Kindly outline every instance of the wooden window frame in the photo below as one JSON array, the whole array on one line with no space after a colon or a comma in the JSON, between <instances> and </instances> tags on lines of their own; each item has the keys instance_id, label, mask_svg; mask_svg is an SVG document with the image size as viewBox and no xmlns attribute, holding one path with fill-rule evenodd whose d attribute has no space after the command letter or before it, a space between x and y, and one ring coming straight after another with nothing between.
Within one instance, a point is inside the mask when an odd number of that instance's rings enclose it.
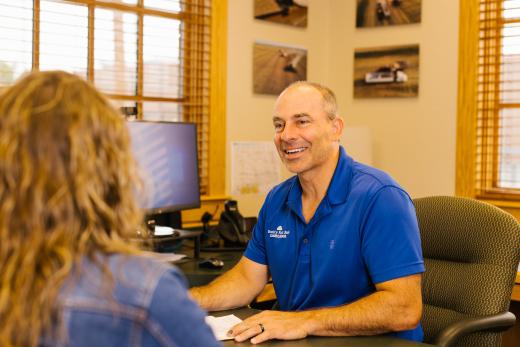
<instances>
[{"instance_id":1,"label":"wooden window frame","mask_svg":"<svg viewBox=\"0 0 520 347\"><path fill-rule=\"evenodd\" d=\"M460 2L459 68L458 87L457 143L456 156L456 195L475 198L489 202L501 207L515 211L516 216L520 215L520 195L513 189L509 190L496 188L486 189L480 191L477 187L477 165L476 161L477 155L477 116L478 112L477 103L477 91L479 52L479 8L481 0L466 0ZM494 128L495 133L491 137L494 142L490 153L485 153L481 155L492 159L482 165L494 165L491 169L491 177L483 179L496 183L497 179L498 165L497 155L498 147L496 139L496 126L499 116L498 107L494 117L488 120ZM496 85L495 90L499 90L500 79L495 77ZM496 46L498 57L500 54L500 43ZM480 171L490 171L485 168ZM497 68L494 73L499 73Z\"/></svg>"},{"instance_id":2,"label":"wooden window frame","mask_svg":"<svg viewBox=\"0 0 520 347\"><path fill-rule=\"evenodd\" d=\"M226 115L227 41L227 12L228 0L212 1L211 46L210 79L210 116L209 145L211 149L208 154L209 158L208 165L208 193L201 197L201 208L192 210L182 211L183 227L193 227L201 225L201 217L206 211L214 216L212 223L216 223L220 214L224 209L224 201L230 198L225 191L226 143L226 134L227 130Z\"/></svg>"},{"instance_id":3,"label":"wooden window frame","mask_svg":"<svg viewBox=\"0 0 520 347\"><path fill-rule=\"evenodd\" d=\"M138 0L136 5L112 2L100 0L62 0L66 3L86 6L88 9L88 29L89 33L88 46L88 55L87 77L88 81L94 83L95 72L94 65L94 30L95 8L101 8L126 12L134 13L138 16L137 45L137 91L136 95L131 95L103 92L106 96L113 100L121 100L134 101L138 103L138 110L137 119L142 118L142 106L141 102L149 101L184 102L184 98L148 96L143 95L144 76L143 73L143 20L145 15L150 15L172 19L183 20L188 20L189 15L181 13L174 13L163 10L157 10L143 7L143 0ZM34 7L33 11L34 15L33 26L33 70L39 68L40 8L40 4L41 0L33 0Z\"/></svg>"},{"instance_id":4,"label":"wooden window frame","mask_svg":"<svg viewBox=\"0 0 520 347\"><path fill-rule=\"evenodd\" d=\"M208 158L208 182L205 194L201 196L201 208L182 212L184 225L193 226L200 224L200 216L206 211L217 215L223 208L223 202L229 198L225 191L226 143L226 108L227 44L227 12L228 0L211 1L211 21L209 101ZM94 36L92 36L94 16L91 8L96 7L135 13L138 15L138 23L140 27L138 31L138 65L142 67L143 51L142 47L143 43L143 15L150 15L161 16L174 19L183 19L186 15L182 13L170 13L143 7L143 0L138 0L138 5L133 5L96 0L64 0L64 2L83 5L89 7L88 18L89 29L87 78L90 82L94 82ZM183 101L182 99L153 97L142 97L143 79L143 68L138 68L137 85L138 91L136 96L123 95L104 93L108 98L116 100L145 101ZM39 69L39 62L40 0L34 0L33 37L33 57L32 70ZM195 5L202 5L205 0L193 0ZM142 105L138 110L138 118L142 117Z\"/></svg>"}]
</instances>

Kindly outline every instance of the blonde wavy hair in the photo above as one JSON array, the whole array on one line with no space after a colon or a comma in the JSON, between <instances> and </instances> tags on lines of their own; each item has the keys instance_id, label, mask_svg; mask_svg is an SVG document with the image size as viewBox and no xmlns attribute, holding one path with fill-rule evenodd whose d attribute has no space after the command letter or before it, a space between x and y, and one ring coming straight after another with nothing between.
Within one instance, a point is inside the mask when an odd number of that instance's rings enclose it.
<instances>
[{"instance_id":1,"label":"blonde wavy hair","mask_svg":"<svg viewBox=\"0 0 520 347\"><path fill-rule=\"evenodd\" d=\"M142 216L134 201L137 170L130 151L130 141L124 120L102 95L92 86L78 77L64 72L33 72L0 94L0 346L36 346L41 336L48 333L59 316L57 298L62 284L83 257L95 258L95 254L134 253L139 252L126 241L127 236L135 233L142 224Z\"/></svg>"}]
</instances>

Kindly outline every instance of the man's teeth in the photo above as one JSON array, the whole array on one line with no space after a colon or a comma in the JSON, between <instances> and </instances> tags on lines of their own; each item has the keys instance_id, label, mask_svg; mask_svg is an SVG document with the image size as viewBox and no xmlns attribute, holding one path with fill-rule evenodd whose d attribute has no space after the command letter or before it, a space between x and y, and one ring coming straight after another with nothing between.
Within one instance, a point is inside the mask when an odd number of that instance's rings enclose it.
<instances>
[{"instance_id":1,"label":"man's teeth","mask_svg":"<svg viewBox=\"0 0 520 347\"><path fill-rule=\"evenodd\" d=\"M305 148L297 148L299 149L288 150L284 151L288 154L292 154L301 152L305 150Z\"/></svg>"}]
</instances>

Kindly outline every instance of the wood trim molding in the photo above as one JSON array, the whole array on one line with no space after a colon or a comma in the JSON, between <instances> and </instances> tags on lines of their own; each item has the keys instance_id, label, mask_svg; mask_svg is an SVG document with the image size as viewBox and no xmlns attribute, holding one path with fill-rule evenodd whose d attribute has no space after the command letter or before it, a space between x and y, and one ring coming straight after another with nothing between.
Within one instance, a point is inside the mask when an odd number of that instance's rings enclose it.
<instances>
[{"instance_id":1,"label":"wood trim molding","mask_svg":"<svg viewBox=\"0 0 520 347\"><path fill-rule=\"evenodd\" d=\"M511 299L514 301L520 301L520 272L517 272L514 288L513 287L512 295Z\"/></svg>"},{"instance_id":2,"label":"wood trim molding","mask_svg":"<svg viewBox=\"0 0 520 347\"><path fill-rule=\"evenodd\" d=\"M477 195L476 186L476 161L477 97L477 92L479 52L479 22L480 0L460 1L459 36L459 64L458 87L457 122L456 170L455 179L456 186L455 195L475 198L488 202L511 213L520 221L520 203L515 199L511 199L511 194L505 195L499 191L495 194Z\"/></svg>"},{"instance_id":3,"label":"wood trim molding","mask_svg":"<svg viewBox=\"0 0 520 347\"><path fill-rule=\"evenodd\" d=\"M182 211L183 228L201 227L200 219L204 212L214 215L212 223L217 223L220 214L224 209L224 202L230 198L226 193L225 181L226 177L226 133L227 129L226 116L227 38L227 6L228 0L212 1L211 30L210 87L210 118L209 141L210 145L208 175L209 182L207 195L201 197L201 208Z\"/></svg>"},{"instance_id":4,"label":"wood trim molding","mask_svg":"<svg viewBox=\"0 0 520 347\"><path fill-rule=\"evenodd\" d=\"M114 1L92 0L67 0L68 2L77 4L88 5L86 6L97 5L95 6L121 11L126 11L134 13L145 14L168 18L172 19L185 20L185 15L181 13L176 13L171 11L165 10L156 10L152 8L145 8L142 1L138 0L136 5L113 2Z\"/></svg>"},{"instance_id":5,"label":"wood trim molding","mask_svg":"<svg viewBox=\"0 0 520 347\"><path fill-rule=\"evenodd\" d=\"M479 200L486 202L495 206L511 214L512 215L520 222L520 202L516 201L506 200L481 199L480 199Z\"/></svg>"},{"instance_id":6,"label":"wood trim molding","mask_svg":"<svg viewBox=\"0 0 520 347\"><path fill-rule=\"evenodd\" d=\"M32 35L33 39L32 54L32 70L39 70L40 50L40 0L35 0L33 3L33 31Z\"/></svg>"},{"instance_id":7,"label":"wood trim molding","mask_svg":"<svg viewBox=\"0 0 520 347\"><path fill-rule=\"evenodd\" d=\"M94 53L95 49L94 33L95 31L95 7L92 5L88 5L88 52L87 65L88 63L87 72L87 80L93 84L95 83Z\"/></svg>"},{"instance_id":8,"label":"wood trim molding","mask_svg":"<svg viewBox=\"0 0 520 347\"><path fill-rule=\"evenodd\" d=\"M210 67L211 71L210 80L210 130L209 139L210 143L209 162L209 186L208 196L220 196L225 194L226 164L226 95L227 53L227 0L212 1L211 44L211 58Z\"/></svg>"},{"instance_id":9,"label":"wood trim molding","mask_svg":"<svg viewBox=\"0 0 520 347\"><path fill-rule=\"evenodd\" d=\"M470 197L475 197L475 175L476 119L477 105L476 101L477 93L476 87L477 83L477 73L476 65L478 61L479 19L479 0L460 1L459 56L458 95L457 118L456 174L456 195Z\"/></svg>"}]
</instances>

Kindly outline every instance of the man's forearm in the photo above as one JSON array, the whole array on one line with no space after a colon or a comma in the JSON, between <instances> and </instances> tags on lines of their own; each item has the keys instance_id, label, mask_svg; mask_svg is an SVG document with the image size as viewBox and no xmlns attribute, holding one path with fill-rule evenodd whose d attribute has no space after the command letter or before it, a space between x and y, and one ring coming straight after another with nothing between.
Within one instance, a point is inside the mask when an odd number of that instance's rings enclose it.
<instances>
[{"instance_id":1,"label":"man's forearm","mask_svg":"<svg viewBox=\"0 0 520 347\"><path fill-rule=\"evenodd\" d=\"M374 335L392 331L397 331L413 329L419 322L421 311L421 303L409 305L397 295L393 293L378 292L354 302L343 306L294 312L274 311L264 311L246 319L232 328L231 336L240 342L252 338L251 342L256 344L271 339L278 339L287 340L304 338L309 335L332 336ZM259 332L260 323L264 330Z\"/></svg>"},{"instance_id":2,"label":"man's forearm","mask_svg":"<svg viewBox=\"0 0 520 347\"><path fill-rule=\"evenodd\" d=\"M199 305L206 310L213 311L229 309L244 306L248 304L258 295L265 285L267 281L267 271L263 266L252 270L251 266L256 266L249 260L243 258L235 267L205 286L190 288L190 294Z\"/></svg>"},{"instance_id":3,"label":"man's forearm","mask_svg":"<svg viewBox=\"0 0 520 347\"><path fill-rule=\"evenodd\" d=\"M392 331L400 331L412 329L416 327L420 318L421 310L407 304L399 298L390 296L398 295L394 293L377 292L347 305L331 308L326 308L301 312L306 318L309 335L332 336L342 336L371 335L380 334Z\"/></svg>"},{"instance_id":4,"label":"man's forearm","mask_svg":"<svg viewBox=\"0 0 520 347\"><path fill-rule=\"evenodd\" d=\"M204 286L191 288L190 293L196 302L203 308L208 311L215 311L229 309L244 306L248 304L253 300L254 296L251 297L251 295L244 285L236 284L243 282L239 279L235 278L228 278L228 272L219 277L209 284Z\"/></svg>"}]
</instances>

